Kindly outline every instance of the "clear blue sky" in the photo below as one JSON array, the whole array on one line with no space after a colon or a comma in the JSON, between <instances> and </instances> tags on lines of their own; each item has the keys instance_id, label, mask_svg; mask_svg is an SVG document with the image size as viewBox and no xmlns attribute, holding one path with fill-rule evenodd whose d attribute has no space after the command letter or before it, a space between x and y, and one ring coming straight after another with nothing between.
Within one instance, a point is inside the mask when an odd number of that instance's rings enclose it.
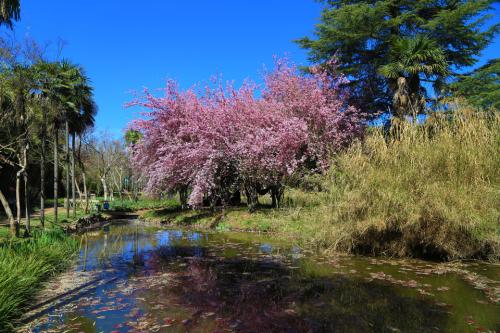
<instances>
[{"instance_id":1,"label":"clear blue sky","mask_svg":"<svg viewBox=\"0 0 500 333\"><path fill-rule=\"evenodd\" d=\"M55 51L55 42L59 39L66 41L63 56L83 66L92 80L99 109L97 120L97 130L107 130L118 136L128 122L137 115L135 111L123 109L123 105L133 97L129 91L146 88L163 88L166 78L177 79L183 87L188 87L213 75L222 73L227 80L235 80L237 85L245 78L258 79L264 64L272 65L272 56L286 54L298 64L307 64L306 52L298 48L293 39L312 34L322 6L319 2L311 0L256 0L180 1L152 0L144 1L94 0L82 1L54 0L48 1L22 0L21 21L15 25L15 34L18 40L28 35L40 42L52 42L51 51ZM500 41L497 37L497 41L484 52L483 59L499 57ZM499 20L500 6L496 5L495 20Z\"/></svg>"}]
</instances>

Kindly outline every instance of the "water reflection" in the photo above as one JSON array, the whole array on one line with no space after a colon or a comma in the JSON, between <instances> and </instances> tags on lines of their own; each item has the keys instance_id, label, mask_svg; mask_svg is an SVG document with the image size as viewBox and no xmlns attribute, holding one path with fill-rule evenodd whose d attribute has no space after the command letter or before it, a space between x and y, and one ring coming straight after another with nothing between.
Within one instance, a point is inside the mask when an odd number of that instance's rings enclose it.
<instances>
[{"instance_id":1,"label":"water reflection","mask_svg":"<svg viewBox=\"0 0 500 333\"><path fill-rule=\"evenodd\" d=\"M485 291L475 289L458 273L438 271L439 266L421 262L372 259L349 257L324 257L305 253L298 247L260 236L245 234L209 233L175 230L160 230L134 223L112 227L107 233L102 231L84 236L77 270L95 272L100 283L95 288L38 320L33 332L221 332L225 331L244 332L474 332L499 331L498 320L499 306L486 297Z\"/></svg>"}]
</instances>

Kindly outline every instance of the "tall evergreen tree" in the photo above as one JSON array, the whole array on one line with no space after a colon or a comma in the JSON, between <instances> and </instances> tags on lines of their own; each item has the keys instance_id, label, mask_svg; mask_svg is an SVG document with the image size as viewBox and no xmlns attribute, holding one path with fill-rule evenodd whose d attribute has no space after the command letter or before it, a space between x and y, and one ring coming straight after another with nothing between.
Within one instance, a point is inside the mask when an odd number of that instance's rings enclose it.
<instances>
[{"instance_id":1,"label":"tall evergreen tree","mask_svg":"<svg viewBox=\"0 0 500 333\"><path fill-rule=\"evenodd\" d=\"M349 76L353 89L352 100L367 112L394 110L393 98L398 89L398 79L400 75L390 76L384 75L384 67L394 62L399 56L394 54L402 40L409 40L423 36L433 44L433 54L438 58L426 55L423 60L417 60L422 67L441 63L439 54L443 54L447 66L446 71L440 70L429 75L423 70L417 73L420 82L412 88L409 83L406 88L415 89L408 94L418 95L423 86L423 82L431 82L438 91L444 81L457 70L474 64L478 55L491 41L495 34L500 29L500 24L495 24L486 29L482 29L490 16L488 13L494 0L480 0L476 1L464 0L381 0L377 1L367 0L327 0L320 21L315 30L316 39L305 38L299 39L298 43L304 48L309 49L310 59L314 62L322 62L336 55L339 59L341 71ZM413 80L408 76L404 77L407 83Z\"/></svg>"},{"instance_id":2,"label":"tall evergreen tree","mask_svg":"<svg viewBox=\"0 0 500 333\"><path fill-rule=\"evenodd\" d=\"M474 106L486 109L492 108L500 110L500 57L489 61L484 65L478 68L470 73L458 76L458 80L451 85L451 90L453 95L465 98Z\"/></svg>"}]
</instances>

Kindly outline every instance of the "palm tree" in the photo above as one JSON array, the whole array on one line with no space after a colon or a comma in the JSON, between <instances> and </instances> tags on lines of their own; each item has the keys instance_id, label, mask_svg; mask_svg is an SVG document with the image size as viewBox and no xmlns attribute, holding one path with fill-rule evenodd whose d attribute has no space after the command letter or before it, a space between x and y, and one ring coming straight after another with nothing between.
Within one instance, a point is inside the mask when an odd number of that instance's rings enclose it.
<instances>
[{"instance_id":1,"label":"palm tree","mask_svg":"<svg viewBox=\"0 0 500 333\"><path fill-rule=\"evenodd\" d=\"M68 217L70 212L70 190L73 204L73 216L76 216L75 197L74 156L75 138L75 133L82 133L88 127L93 125L96 108L93 99L92 87L90 85L90 81L85 74L84 70L79 66L66 61L61 62L61 68L65 74L66 83L70 88L64 99L64 107L65 133L66 143L65 147L66 157L66 211ZM70 133L72 137L71 159L70 156ZM70 189L70 175L71 173L72 184Z\"/></svg>"},{"instance_id":2,"label":"palm tree","mask_svg":"<svg viewBox=\"0 0 500 333\"><path fill-rule=\"evenodd\" d=\"M390 51L390 56L391 62L381 67L378 71L385 77L391 79L394 92L393 101L394 112L393 113L396 117L401 119L407 115L412 115L415 121L417 114L424 112L425 105L425 91L421 85L422 81L433 82L435 87L439 86L448 74L448 65L443 50L432 40L422 35L418 35L414 38L401 37L394 41Z\"/></svg>"},{"instance_id":3,"label":"palm tree","mask_svg":"<svg viewBox=\"0 0 500 333\"><path fill-rule=\"evenodd\" d=\"M20 0L0 0L0 25L4 24L11 28L13 24L12 20L18 21L20 17Z\"/></svg>"},{"instance_id":4,"label":"palm tree","mask_svg":"<svg viewBox=\"0 0 500 333\"><path fill-rule=\"evenodd\" d=\"M58 193L59 171L59 132L66 113L65 108L67 104L67 100L72 88L68 81L68 74L63 66L58 62L41 62L36 65L38 77L38 87L41 97L45 100L43 113L46 115L44 120L51 124L53 136L53 143L54 177L53 181L54 187L54 222L58 223ZM42 149L41 169L41 173L44 174L44 166L45 162L44 149ZM43 213L44 205L44 193L41 193L41 210ZM41 188L45 188L45 177L41 176ZM45 144L44 138L41 144Z\"/></svg>"},{"instance_id":5,"label":"palm tree","mask_svg":"<svg viewBox=\"0 0 500 333\"><path fill-rule=\"evenodd\" d=\"M58 198L59 166L59 157L58 153L59 143L59 131L64 123L65 143L66 185L66 211L68 217L69 215L70 177L71 172L74 184L74 162L70 162L70 131L73 135L73 151L72 155L74 160L74 135L82 132L88 127L93 125L96 108L93 101L92 90L89 79L86 76L82 68L65 60L61 62L45 63L39 63L40 91L50 106L49 114L52 125L54 140L54 209L55 221L57 224L58 214L57 204ZM74 185L71 188L71 192L74 192ZM43 201L43 195L40 200Z\"/></svg>"},{"instance_id":6,"label":"palm tree","mask_svg":"<svg viewBox=\"0 0 500 333\"><path fill-rule=\"evenodd\" d=\"M72 141L71 148L71 190L73 213L73 217L76 217L76 208L75 187L76 183L75 176L75 137L84 133L89 128L93 127L95 114L97 113L97 107L93 99L93 89L90 83L90 81L81 67L76 67L77 69L76 75L74 79L75 84L73 98L74 112L71 112L69 118L70 122L69 127L71 134Z\"/></svg>"}]
</instances>

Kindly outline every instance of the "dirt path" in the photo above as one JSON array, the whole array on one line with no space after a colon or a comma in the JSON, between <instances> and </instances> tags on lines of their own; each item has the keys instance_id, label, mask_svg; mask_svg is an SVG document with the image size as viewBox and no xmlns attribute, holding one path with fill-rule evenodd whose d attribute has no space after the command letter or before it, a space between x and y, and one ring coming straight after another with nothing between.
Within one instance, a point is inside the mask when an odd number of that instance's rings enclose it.
<instances>
[{"instance_id":1,"label":"dirt path","mask_svg":"<svg viewBox=\"0 0 500 333\"><path fill-rule=\"evenodd\" d=\"M50 214L54 212L54 207L44 208L45 215ZM40 215L40 210L35 211L37 212L32 213L31 217L39 217Z\"/></svg>"}]
</instances>

